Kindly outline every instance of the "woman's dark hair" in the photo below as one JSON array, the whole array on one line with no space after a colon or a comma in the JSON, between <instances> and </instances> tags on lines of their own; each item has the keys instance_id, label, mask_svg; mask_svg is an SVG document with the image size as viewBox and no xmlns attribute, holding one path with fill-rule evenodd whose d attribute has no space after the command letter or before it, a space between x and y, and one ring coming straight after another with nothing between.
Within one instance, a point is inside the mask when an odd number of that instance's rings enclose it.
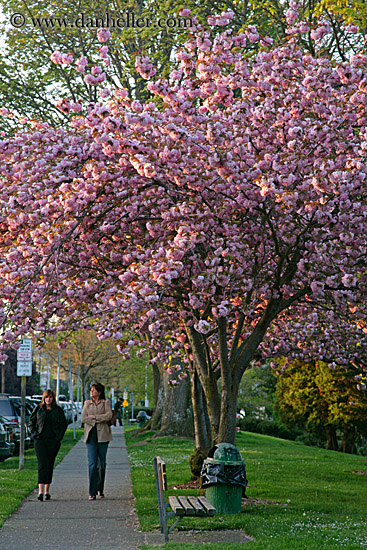
<instances>
[{"instance_id":1,"label":"woman's dark hair","mask_svg":"<svg viewBox=\"0 0 367 550\"><path fill-rule=\"evenodd\" d=\"M100 399L103 400L101 399L105 400L106 399L105 394L105 387L103 384L99 383L94 383L91 385L91 389L93 387L98 391L100 395Z\"/></svg>"},{"instance_id":2,"label":"woman's dark hair","mask_svg":"<svg viewBox=\"0 0 367 550\"><path fill-rule=\"evenodd\" d=\"M44 411L46 408L46 404L45 399L48 397L52 397L53 399L51 406L52 410L56 405L56 400L55 393L50 389L47 390L43 392L42 399L40 406Z\"/></svg>"}]
</instances>

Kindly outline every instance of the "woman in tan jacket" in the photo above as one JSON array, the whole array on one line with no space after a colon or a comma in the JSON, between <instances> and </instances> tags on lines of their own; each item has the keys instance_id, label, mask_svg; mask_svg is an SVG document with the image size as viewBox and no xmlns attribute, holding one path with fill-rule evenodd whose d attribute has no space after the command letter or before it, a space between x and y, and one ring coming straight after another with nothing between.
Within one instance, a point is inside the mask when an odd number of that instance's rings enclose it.
<instances>
[{"instance_id":1,"label":"woman in tan jacket","mask_svg":"<svg viewBox=\"0 0 367 550\"><path fill-rule=\"evenodd\" d=\"M90 390L91 399L84 402L82 413L82 421L84 424L84 440L87 446L89 475L89 500L95 500L97 493L100 498L104 498L104 486L106 466L106 457L109 443L112 439L111 427L108 424L112 417L112 412L110 403L105 396L105 387L99 383L93 383Z\"/></svg>"}]
</instances>

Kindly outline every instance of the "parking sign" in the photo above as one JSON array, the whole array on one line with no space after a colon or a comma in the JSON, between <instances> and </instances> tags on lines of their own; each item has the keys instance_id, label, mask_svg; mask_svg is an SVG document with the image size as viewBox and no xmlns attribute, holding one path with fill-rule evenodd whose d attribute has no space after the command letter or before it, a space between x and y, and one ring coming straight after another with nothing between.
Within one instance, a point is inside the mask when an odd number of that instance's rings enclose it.
<instances>
[{"instance_id":1,"label":"parking sign","mask_svg":"<svg viewBox=\"0 0 367 550\"><path fill-rule=\"evenodd\" d=\"M19 347L17 351L17 376L32 376L32 339L22 339Z\"/></svg>"}]
</instances>

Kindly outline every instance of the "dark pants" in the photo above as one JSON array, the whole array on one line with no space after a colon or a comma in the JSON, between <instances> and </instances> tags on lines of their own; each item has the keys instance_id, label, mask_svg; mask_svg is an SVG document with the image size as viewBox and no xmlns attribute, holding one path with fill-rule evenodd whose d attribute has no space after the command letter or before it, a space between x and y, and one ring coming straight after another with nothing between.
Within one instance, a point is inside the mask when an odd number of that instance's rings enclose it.
<instances>
[{"instance_id":1,"label":"dark pants","mask_svg":"<svg viewBox=\"0 0 367 550\"><path fill-rule=\"evenodd\" d=\"M104 486L106 467L106 458L109 442L98 442L96 429L92 429L89 435L87 443L89 478L89 496L96 496L97 492L104 493Z\"/></svg>"},{"instance_id":2,"label":"dark pants","mask_svg":"<svg viewBox=\"0 0 367 550\"><path fill-rule=\"evenodd\" d=\"M34 444L35 452L37 457L38 465L38 483L45 484L50 484L52 480L54 465L56 457L60 448L60 441L53 439L35 439Z\"/></svg>"}]
</instances>

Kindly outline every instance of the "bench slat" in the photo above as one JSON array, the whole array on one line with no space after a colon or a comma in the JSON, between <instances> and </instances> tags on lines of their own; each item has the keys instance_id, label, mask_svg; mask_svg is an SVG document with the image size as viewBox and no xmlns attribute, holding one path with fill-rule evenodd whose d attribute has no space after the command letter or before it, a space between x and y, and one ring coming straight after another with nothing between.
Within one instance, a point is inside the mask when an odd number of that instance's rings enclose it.
<instances>
[{"instance_id":1,"label":"bench slat","mask_svg":"<svg viewBox=\"0 0 367 550\"><path fill-rule=\"evenodd\" d=\"M177 497L181 505L184 509L185 511L185 515L194 516L195 514L195 510L191 505L185 496L180 496L178 497Z\"/></svg>"},{"instance_id":2,"label":"bench slat","mask_svg":"<svg viewBox=\"0 0 367 550\"><path fill-rule=\"evenodd\" d=\"M195 515L200 516L207 516L206 511L200 502L197 497L192 496L188 496L187 499L195 511Z\"/></svg>"},{"instance_id":3,"label":"bench slat","mask_svg":"<svg viewBox=\"0 0 367 550\"><path fill-rule=\"evenodd\" d=\"M168 488L167 479L166 470L166 466L164 463L162 466L161 477L162 475L163 488L165 492Z\"/></svg>"},{"instance_id":4,"label":"bench slat","mask_svg":"<svg viewBox=\"0 0 367 550\"><path fill-rule=\"evenodd\" d=\"M205 509L208 516L214 516L216 513L216 508L204 497L198 497L198 499L201 504L204 508Z\"/></svg>"},{"instance_id":5,"label":"bench slat","mask_svg":"<svg viewBox=\"0 0 367 550\"><path fill-rule=\"evenodd\" d=\"M184 516L185 514L185 510L179 501L175 496L168 496L169 504L174 513L180 516Z\"/></svg>"},{"instance_id":6,"label":"bench slat","mask_svg":"<svg viewBox=\"0 0 367 550\"><path fill-rule=\"evenodd\" d=\"M157 457L157 461L158 471L160 477L162 481L163 491L167 490L168 486L167 484L166 465L164 461L159 457Z\"/></svg>"}]
</instances>

